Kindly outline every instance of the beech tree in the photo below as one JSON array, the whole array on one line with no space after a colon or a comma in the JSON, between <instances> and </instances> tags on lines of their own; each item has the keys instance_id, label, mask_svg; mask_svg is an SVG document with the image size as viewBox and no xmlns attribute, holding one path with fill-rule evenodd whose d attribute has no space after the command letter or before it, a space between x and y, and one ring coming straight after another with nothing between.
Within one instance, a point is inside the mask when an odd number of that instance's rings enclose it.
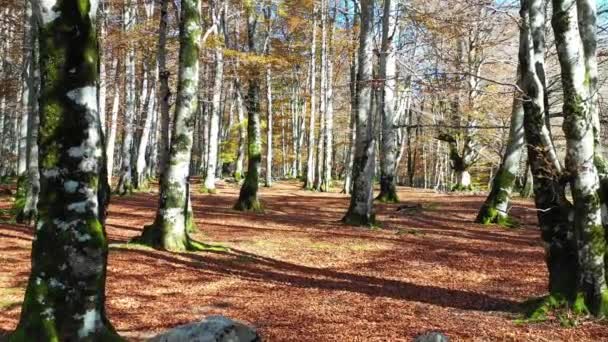
<instances>
[{"instance_id":1,"label":"beech tree","mask_svg":"<svg viewBox=\"0 0 608 342\"><path fill-rule=\"evenodd\" d=\"M60 2L52 1L34 1L34 9L40 24L40 58L41 80L40 115L40 165L41 187L35 236L32 248L32 270L29 278L18 327L10 337L10 341L97 340L121 340L105 315L105 284L107 253L107 243L104 225L106 207L109 197L104 160L102 131L97 102L98 62L98 46L96 28L97 1L81 0L64 0Z\"/></svg>"},{"instance_id":2,"label":"beech tree","mask_svg":"<svg viewBox=\"0 0 608 342\"><path fill-rule=\"evenodd\" d=\"M193 220L190 199L189 168L193 142L194 116L198 108L199 72L199 55L201 39L200 4L198 0L183 0L181 4L180 33L180 45L177 100L170 145L169 158L161 177L159 204L154 224L145 227L141 237L137 238L137 242L172 251L195 250L200 249L200 245L190 239L188 232L191 228Z\"/></svg>"},{"instance_id":3,"label":"beech tree","mask_svg":"<svg viewBox=\"0 0 608 342\"><path fill-rule=\"evenodd\" d=\"M395 41L399 36L398 25L397 21L398 17L398 2L394 0L384 0L383 22L382 33L382 49L379 63L380 65L379 77L383 83L381 98L378 108L381 112L382 126L382 137L380 155L381 172L380 179L380 193L377 200L390 203L398 202L398 197L396 191L396 177L395 173L398 148L397 139L397 132L395 126L395 91L397 84Z\"/></svg>"},{"instance_id":4,"label":"beech tree","mask_svg":"<svg viewBox=\"0 0 608 342\"><path fill-rule=\"evenodd\" d=\"M116 191L119 195L124 195L132 192L133 188L132 151L134 135L134 125L136 106L135 100L136 95L135 60L136 56L133 42L130 42L127 47L125 66L125 107L123 127L123 139L121 147L121 163L119 176L119 180ZM128 33L132 31L136 21L135 9L132 0L125 0L123 17L124 25L124 31Z\"/></svg>"},{"instance_id":5,"label":"beech tree","mask_svg":"<svg viewBox=\"0 0 608 342\"><path fill-rule=\"evenodd\" d=\"M518 92L515 92L512 111L508 141L501 164L492 182L490 192L479 212L476 221L483 224L495 223L507 226L512 226L516 223L508 216L510 198L514 187L519 168L520 161L525 142L523 125L524 117L524 109ZM517 83L521 86L521 81Z\"/></svg>"},{"instance_id":6,"label":"beech tree","mask_svg":"<svg viewBox=\"0 0 608 342\"><path fill-rule=\"evenodd\" d=\"M353 164L353 186L349 208L343 220L346 224L359 225L372 225L375 221L375 214L373 210L373 178L375 166L375 141L373 131L372 108L372 82L373 56L373 1L361 0L361 19L359 45L359 55L357 85L357 99L356 138L355 152Z\"/></svg>"},{"instance_id":7,"label":"beech tree","mask_svg":"<svg viewBox=\"0 0 608 342\"><path fill-rule=\"evenodd\" d=\"M260 96L261 72L256 69L260 66L253 62L249 62L250 64L246 66L249 74L248 89L245 101L248 114L247 129L247 142L248 162L247 173L234 209L242 211L251 211L258 212L263 210L257 195L260 170L261 158ZM247 53L259 55L261 51L259 47L260 43L258 28L258 23L259 17L257 5L248 3L244 5L247 19Z\"/></svg>"},{"instance_id":8,"label":"beech tree","mask_svg":"<svg viewBox=\"0 0 608 342\"><path fill-rule=\"evenodd\" d=\"M605 229L602 224L602 204L599 193L599 177L595 162L595 154L594 120L592 108L595 97L593 84L597 68L595 64L595 41L594 32L596 24L595 11L595 1L589 2L585 0L554 0L552 23L561 70L561 77L563 92L563 111L564 119L563 128L567 141L565 167L572 191L574 211L574 234L576 238L578 257L578 276L576 280L577 289L591 313L598 316L608 316L608 292L605 261L606 247Z\"/></svg>"}]
</instances>

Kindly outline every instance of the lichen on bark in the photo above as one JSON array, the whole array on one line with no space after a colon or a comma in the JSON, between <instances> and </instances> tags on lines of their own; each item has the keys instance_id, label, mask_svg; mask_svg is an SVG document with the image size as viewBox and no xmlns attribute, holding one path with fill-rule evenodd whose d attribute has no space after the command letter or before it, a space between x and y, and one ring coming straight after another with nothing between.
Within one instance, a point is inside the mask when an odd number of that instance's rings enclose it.
<instances>
[{"instance_id":1,"label":"lichen on bark","mask_svg":"<svg viewBox=\"0 0 608 342\"><path fill-rule=\"evenodd\" d=\"M190 196L189 168L192 150L194 129L194 116L198 108L199 70L199 57L201 35L200 8L199 0L183 0L181 8L179 65L177 100L168 162L163 170L160 185L159 205L154 223L145 227L141 236L134 239L134 242L145 244L157 248L173 251L200 250L202 245L190 239L189 232L193 230L193 214L191 209Z\"/></svg>"},{"instance_id":2,"label":"lichen on bark","mask_svg":"<svg viewBox=\"0 0 608 342\"><path fill-rule=\"evenodd\" d=\"M106 317L105 310L105 285L107 254L107 242L104 229L105 211L107 204L107 181L105 177L102 132L96 102L96 83L98 78L97 41L95 29L95 3L88 0L65 0L58 2L51 1L37 2L34 7L41 22L40 33L40 59L41 77L40 122L41 187L35 236L32 247L32 266L18 326L8 341L58 341L121 340Z\"/></svg>"}]
</instances>

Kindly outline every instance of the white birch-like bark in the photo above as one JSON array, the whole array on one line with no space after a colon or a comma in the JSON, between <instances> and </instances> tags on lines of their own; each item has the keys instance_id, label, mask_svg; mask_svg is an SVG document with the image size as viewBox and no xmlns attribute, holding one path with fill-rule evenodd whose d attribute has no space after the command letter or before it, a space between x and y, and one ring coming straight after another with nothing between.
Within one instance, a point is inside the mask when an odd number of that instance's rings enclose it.
<instances>
[{"instance_id":1,"label":"white birch-like bark","mask_svg":"<svg viewBox=\"0 0 608 342\"><path fill-rule=\"evenodd\" d=\"M315 137L316 115L317 108L316 99L316 68L317 22L316 16L317 16L316 4L313 9L313 16L310 57L310 67L309 86L310 104L309 127L307 147L307 172L305 184L305 188L310 190L314 189L315 175Z\"/></svg>"},{"instance_id":2,"label":"white birch-like bark","mask_svg":"<svg viewBox=\"0 0 608 342\"><path fill-rule=\"evenodd\" d=\"M213 79L213 91L210 117L209 124L208 145L206 169L206 176L204 182L204 189L211 193L215 192L216 188L215 184L218 165L218 154L220 135L220 117L222 114L222 93L224 74L224 48L220 43L214 49L215 65ZM223 7L219 5L219 0L214 0L212 3L212 18L218 37L224 36L224 27L222 24L224 14Z\"/></svg>"},{"instance_id":3,"label":"white birch-like bark","mask_svg":"<svg viewBox=\"0 0 608 342\"><path fill-rule=\"evenodd\" d=\"M235 82L235 98L237 110L238 126L238 143L236 163L235 170L235 177L239 182L244 175L243 170L244 161L245 157L247 135L246 127L245 110L243 101L242 92L238 78Z\"/></svg>"},{"instance_id":4,"label":"white birch-like bark","mask_svg":"<svg viewBox=\"0 0 608 342\"><path fill-rule=\"evenodd\" d=\"M265 186L268 187L272 186L272 176L273 154L273 111L272 104L273 106L272 97L272 76L270 66L266 70L266 104L267 102L266 111L267 122L266 141L266 165L265 182Z\"/></svg>"},{"instance_id":5,"label":"white birch-like bark","mask_svg":"<svg viewBox=\"0 0 608 342\"><path fill-rule=\"evenodd\" d=\"M353 172L353 187L349 209L343 220L346 224L361 225L372 225L375 221L375 215L373 209L373 180L375 165L375 143L373 125L372 101L373 53L373 36L374 2L370 0L361 0L361 16L357 92L358 101L357 108L357 128L356 145Z\"/></svg>"},{"instance_id":6,"label":"white birch-like bark","mask_svg":"<svg viewBox=\"0 0 608 342\"><path fill-rule=\"evenodd\" d=\"M577 242L579 268L578 273L578 291L582 292L585 302L592 313L599 316L608 315L608 288L606 282L605 252L606 241L605 232L602 222L601 200L599 196L599 176L595 163L595 151L594 116L592 112L593 102L591 79L594 67L586 59L582 33L587 32L586 25L595 26L594 17L579 15L578 10L587 11L595 11L595 1L577 7L578 0L553 0L554 10L552 24L555 35L557 51L561 69L561 78L564 97L563 112L564 117L563 128L567 140L565 168L569 175L574 203L574 229ZM605 247L598 250L598 244ZM579 26L583 28L581 32Z\"/></svg>"},{"instance_id":7,"label":"white birch-like bark","mask_svg":"<svg viewBox=\"0 0 608 342\"><path fill-rule=\"evenodd\" d=\"M396 159L398 151L397 138L397 130L394 126L395 122L395 93L397 86L397 63L395 41L399 36L398 15L398 2L394 0L385 0L384 5L382 43L380 61L379 76L383 83L383 86L381 90L380 103L377 108L381 111L382 125L382 139L380 157L380 185L381 187L378 199L384 202L398 202L398 198L396 192Z\"/></svg>"},{"instance_id":8,"label":"white birch-like bark","mask_svg":"<svg viewBox=\"0 0 608 342\"><path fill-rule=\"evenodd\" d=\"M125 106L123 126L123 138L121 148L121 165L119 175L119 181L117 187L117 194L124 195L131 192L133 188L132 171L132 154L136 107L135 98L136 85L135 58L135 47L131 42L127 49L125 67ZM124 31L128 33L132 31L135 25L136 18L135 13L135 8L131 0L126 0L124 7Z\"/></svg>"},{"instance_id":9,"label":"white birch-like bark","mask_svg":"<svg viewBox=\"0 0 608 342\"><path fill-rule=\"evenodd\" d=\"M118 87L120 75L120 64L118 58L115 57L112 63L112 67L115 72L115 78L114 76L115 83L111 116L107 132L106 153L107 158L106 162L108 175L108 181L111 186L112 182L112 178L114 166L114 161L116 137L119 111L120 105L120 87Z\"/></svg>"},{"instance_id":10,"label":"white birch-like bark","mask_svg":"<svg viewBox=\"0 0 608 342\"><path fill-rule=\"evenodd\" d=\"M154 110L156 103L156 89L155 85L158 78L158 67L155 65L148 97L146 101L146 107L143 113L145 116L143 124L141 136L138 144L136 166L136 184L138 188L146 187L146 159L147 153L146 153L150 139Z\"/></svg>"}]
</instances>

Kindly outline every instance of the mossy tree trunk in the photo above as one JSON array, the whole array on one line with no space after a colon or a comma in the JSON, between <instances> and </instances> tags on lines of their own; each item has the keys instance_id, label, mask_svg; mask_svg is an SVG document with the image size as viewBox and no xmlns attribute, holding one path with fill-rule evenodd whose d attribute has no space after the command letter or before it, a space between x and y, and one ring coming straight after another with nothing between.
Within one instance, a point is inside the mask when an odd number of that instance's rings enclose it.
<instances>
[{"instance_id":1,"label":"mossy tree trunk","mask_svg":"<svg viewBox=\"0 0 608 342\"><path fill-rule=\"evenodd\" d=\"M170 146L169 158L160 183L160 192L159 205L155 221L152 225L145 227L144 232L136 241L158 248L173 251L196 250L196 243L190 239L188 233L193 218L190 207L189 184L189 173L194 131L194 117L198 109L199 73L199 56L201 35L200 10L199 0L182 0L181 7L180 36L179 66L177 99Z\"/></svg>"},{"instance_id":2,"label":"mossy tree trunk","mask_svg":"<svg viewBox=\"0 0 608 342\"><path fill-rule=\"evenodd\" d=\"M508 215L510 197L514 187L519 167L521 155L523 150L525 141L523 124L524 118L524 112L522 103L520 99L520 94L516 93L514 97L511 118L509 136L504 156L501 164L492 182L492 186L489 194L480 210L475 222L486 224L494 223L506 226L511 226L515 223ZM518 70L518 78L520 73Z\"/></svg>"},{"instance_id":3,"label":"mossy tree trunk","mask_svg":"<svg viewBox=\"0 0 608 342\"><path fill-rule=\"evenodd\" d=\"M595 164L597 168L600 181L600 197L602 204L602 222L604 229L604 239L608 240L608 208L606 204L608 200L608 163L601 153L600 117L598 99L598 74L597 51L597 10L595 1L582 0L577 2L578 19L579 29L582 41L585 58L585 63L587 79L587 84L589 88L589 98L588 103L594 127ZM604 272L607 283L608 281L608 249L604 251ZM601 313L606 316L608 313L604 307ZM606 298L602 298L603 306L606 302Z\"/></svg>"},{"instance_id":4,"label":"mossy tree trunk","mask_svg":"<svg viewBox=\"0 0 608 342\"><path fill-rule=\"evenodd\" d=\"M97 102L98 60L98 46L96 32L96 1L82 0L65 0L61 1L34 1L35 12L41 21L40 40L41 95L40 100L40 132L39 136L41 189L38 207L39 213L32 250L32 266L18 327L10 337L9 341L106 341L121 340L105 315L105 286L107 255L107 242L104 227L105 212L109 194L105 169L102 134Z\"/></svg>"},{"instance_id":5,"label":"mossy tree trunk","mask_svg":"<svg viewBox=\"0 0 608 342\"><path fill-rule=\"evenodd\" d=\"M591 71L586 67L590 64L585 60L585 51L579 26L591 25L595 27L595 22L588 22L596 16L579 16L578 10L595 10L595 5L578 6L576 0L554 0L552 24L556 39L556 44L561 70L561 76L564 100L563 109L564 120L563 129L567 140L566 161L567 175L571 186L574 205L574 228L577 245L579 269L578 278L578 290L583 296L588 309L594 314L600 316L608 315L608 288L606 284L605 256L606 250L605 230L602 224L601 201L599 195L599 175L595 164L594 119L591 109L593 98L591 92Z\"/></svg>"},{"instance_id":6,"label":"mossy tree trunk","mask_svg":"<svg viewBox=\"0 0 608 342\"><path fill-rule=\"evenodd\" d=\"M373 179L375 168L375 141L373 132L372 103L373 41L373 8L374 2L369 0L361 0L361 17L359 51L359 64L357 88L357 99L358 97L356 128L357 129L353 172L353 186L349 208L343 220L346 224L367 226L375 224L375 214L373 208Z\"/></svg>"},{"instance_id":7,"label":"mossy tree trunk","mask_svg":"<svg viewBox=\"0 0 608 342\"><path fill-rule=\"evenodd\" d=\"M522 20L520 39L519 58L522 87L524 94L523 104L524 110L524 128L530 166L533 175L535 202L542 239L545 245L546 261L549 273L549 292L553 297L573 299L576 291L576 281L573 275L577 275L577 256L571 220L572 207L565 197L564 185L561 181L562 175L562 167L558 159L554 145L546 125L546 97L544 61L545 49L544 27L545 23L544 10L544 0L522 0L521 16Z\"/></svg>"},{"instance_id":8,"label":"mossy tree trunk","mask_svg":"<svg viewBox=\"0 0 608 342\"><path fill-rule=\"evenodd\" d=\"M380 56L380 74L379 76L383 83L381 91L381 102L378 107L381 113L382 123L382 136L380 158L381 169L380 182L380 193L377 199L382 202L391 203L395 203L399 201L396 191L396 158L398 153L397 130L394 126L395 122L395 92L397 88L397 81L396 52L394 38L399 36L399 27L397 23L398 10L396 1L392 0L384 0L384 10L382 40L382 52Z\"/></svg>"},{"instance_id":9,"label":"mossy tree trunk","mask_svg":"<svg viewBox=\"0 0 608 342\"><path fill-rule=\"evenodd\" d=\"M168 13L168 6L169 0L160 0L160 11L159 30L158 53L159 83L159 100L160 122L160 134L158 155L159 163L158 167L160 172L164 172L168 163L170 132L169 133L170 119L169 103L171 96L171 92L169 86L170 71L168 70L166 61L167 47L167 30L169 18Z\"/></svg>"},{"instance_id":10,"label":"mossy tree trunk","mask_svg":"<svg viewBox=\"0 0 608 342\"><path fill-rule=\"evenodd\" d=\"M262 74L259 70L259 66L254 62L249 66L249 79L248 92L245 100L248 113L247 130L247 139L248 161L247 175L241 188L238 200L234 207L235 210L261 212L263 209L257 196L261 161L261 139L260 108L260 86ZM255 47L259 44L256 33L256 29L258 22L258 15L256 12L256 7L246 6L247 15L248 49L250 53L259 53L260 49Z\"/></svg>"}]
</instances>

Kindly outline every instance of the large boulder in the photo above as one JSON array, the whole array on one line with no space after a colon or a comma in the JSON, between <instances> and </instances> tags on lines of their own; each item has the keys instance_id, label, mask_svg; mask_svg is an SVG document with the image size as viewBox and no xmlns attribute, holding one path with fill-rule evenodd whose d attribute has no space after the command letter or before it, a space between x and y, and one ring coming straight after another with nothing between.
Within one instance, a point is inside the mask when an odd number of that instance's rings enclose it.
<instances>
[{"instance_id":1,"label":"large boulder","mask_svg":"<svg viewBox=\"0 0 608 342\"><path fill-rule=\"evenodd\" d=\"M235 321L223 316L210 316L199 322L189 324L176 327L161 334L149 340L149 342L262 342L261 337L257 334L256 330L242 323Z\"/></svg>"}]
</instances>

